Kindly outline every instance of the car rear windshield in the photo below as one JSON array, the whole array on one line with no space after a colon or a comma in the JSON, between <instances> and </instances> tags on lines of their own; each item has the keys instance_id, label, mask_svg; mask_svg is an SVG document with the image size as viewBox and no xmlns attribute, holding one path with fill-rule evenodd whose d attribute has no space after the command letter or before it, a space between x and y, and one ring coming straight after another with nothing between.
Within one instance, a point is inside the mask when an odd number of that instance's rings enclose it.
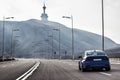
<instances>
[{"instance_id":1,"label":"car rear windshield","mask_svg":"<svg viewBox=\"0 0 120 80\"><path fill-rule=\"evenodd\" d=\"M105 53L103 52L89 52L85 55L90 56L105 56Z\"/></svg>"}]
</instances>

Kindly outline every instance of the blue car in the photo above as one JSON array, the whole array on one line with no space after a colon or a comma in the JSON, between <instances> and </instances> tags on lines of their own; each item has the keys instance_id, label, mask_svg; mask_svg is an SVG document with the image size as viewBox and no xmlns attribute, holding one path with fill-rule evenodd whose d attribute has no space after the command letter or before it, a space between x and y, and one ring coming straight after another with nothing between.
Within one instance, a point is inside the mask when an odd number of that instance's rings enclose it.
<instances>
[{"instance_id":1,"label":"blue car","mask_svg":"<svg viewBox=\"0 0 120 80\"><path fill-rule=\"evenodd\" d=\"M87 70L96 69L105 69L106 71L110 71L111 70L110 65L109 59L104 51L98 50L88 50L87 52L86 50L83 56L79 56L80 59L78 63L79 69L80 70L83 72Z\"/></svg>"}]
</instances>

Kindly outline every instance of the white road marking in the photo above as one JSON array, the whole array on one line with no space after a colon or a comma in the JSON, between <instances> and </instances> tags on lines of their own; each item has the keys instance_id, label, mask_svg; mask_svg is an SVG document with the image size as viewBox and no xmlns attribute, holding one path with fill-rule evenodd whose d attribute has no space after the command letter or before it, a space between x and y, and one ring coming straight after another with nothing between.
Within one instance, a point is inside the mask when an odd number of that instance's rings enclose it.
<instances>
[{"instance_id":1,"label":"white road marking","mask_svg":"<svg viewBox=\"0 0 120 80\"><path fill-rule=\"evenodd\" d=\"M21 76L16 79L17 80L26 80L31 74L32 76L32 74L38 67L40 63L41 62L37 62L36 64L25 73Z\"/></svg>"},{"instance_id":2,"label":"white road marking","mask_svg":"<svg viewBox=\"0 0 120 80\"><path fill-rule=\"evenodd\" d=\"M109 76L113 76L112 75L104 72L100 72L101 74Z\"/></svg>"},{"instance_id":3,"label":"white road marking","mask_svg":"<svg viewBox=\"0 0 120 80\"><path fill-rule=\"evenodd\" d=\"M13 67L15 64L12 64Z\"/></svg>"},{"instance_id":4,"label":"white road marking","mask_svg":"<svg viewBox=\"0 0 120 80\"><path fill-rule=\"evenodd\" d=\"M7 66L4 66L6 65L2 66L4 68Z\"/></svg>"}]
</instances>

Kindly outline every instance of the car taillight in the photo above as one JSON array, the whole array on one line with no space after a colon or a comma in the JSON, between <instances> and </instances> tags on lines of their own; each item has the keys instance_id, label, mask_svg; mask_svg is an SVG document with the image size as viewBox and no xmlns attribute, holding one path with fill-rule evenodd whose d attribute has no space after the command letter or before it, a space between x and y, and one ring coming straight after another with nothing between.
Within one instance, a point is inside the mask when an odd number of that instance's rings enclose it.
<instances>
[{"instance_id":1,"label":"car taillight","mask_svg":"<svg viewBox=\"0 0 120 80\"><path fill-rule=\"evenodd\" d=\"M86 57L86 61L92 61L92 58L88 57L87 59Z\"/></svg>"},{"instance_id":2,"label":"car taillight","mask_svg":"<svg viewBox=\"0 0 120 80\"><path fill-rule=\"evenodd\" d=\"M105 57L103 58L101 59L103 60L110 60L106 57Z\"/></svg>"}]
</instances>

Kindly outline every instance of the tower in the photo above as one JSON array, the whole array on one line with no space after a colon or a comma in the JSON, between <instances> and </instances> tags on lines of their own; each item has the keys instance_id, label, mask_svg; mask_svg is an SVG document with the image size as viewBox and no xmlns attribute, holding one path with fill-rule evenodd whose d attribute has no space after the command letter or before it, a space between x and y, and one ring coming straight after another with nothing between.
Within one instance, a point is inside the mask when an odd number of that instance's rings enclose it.
<instances>
[{"instance_id":1,"label":"tower","mask_svg":"<svg viewBox=\"0 0 120 80\"><path fill-rule=\"evenodd\" d=\"M41 14L41 18L43 21L47 21L48 20L48 16L45 11L46 9L46 7L44 3L43 9L43 13Z\"/></svg>"}]
</instances>

